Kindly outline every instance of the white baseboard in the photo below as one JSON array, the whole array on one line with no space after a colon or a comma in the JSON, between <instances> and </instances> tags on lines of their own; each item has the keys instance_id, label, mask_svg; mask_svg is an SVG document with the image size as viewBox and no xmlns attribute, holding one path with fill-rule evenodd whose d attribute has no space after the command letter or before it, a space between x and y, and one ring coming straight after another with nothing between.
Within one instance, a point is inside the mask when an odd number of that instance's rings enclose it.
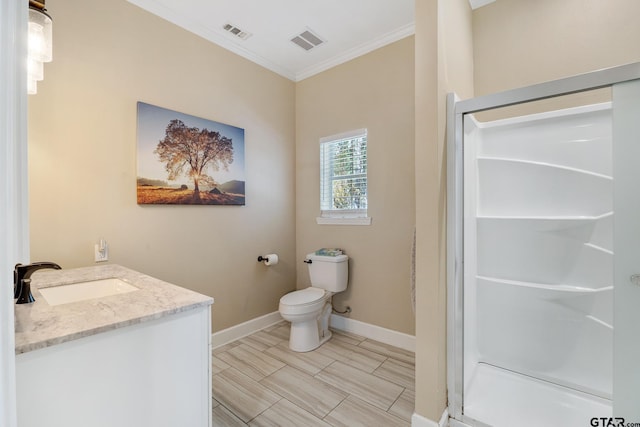
<instances>
[{"instance_id":1,"label":"white baseboard","mask_svg":"<svg viewBox=\"0 0 640 427\"><path fill-rule=\"evenodd\" d=\"M224 345L236 340L252 334L260 330L279 322L283 320L278 311L276 311L242 323L214 333L212 334L211 345L213 349Z\"/></svg>"},{"instance_id":2,"label":"white baseboard","mask_svg":"<svg viewBox=\"0 0 640 427\"><path fill-rule=\"evenodd\" d=\"M415 337L411 335L406 334L363 322L332 314L330 320L330 326L335 329L356 334L361 336L410 351L415 353ZM238 339L242 338L281 321L282 319L278 311L273 312L214 333L212 335L212 348L216 348Z\"/></svg>"},{"instance_id":3,"label":"white baseboard","mask_svg":"<svg viewBox=\"0 0 640 427\"><path fill-rule=\"evenodd\" d=\"M443 413L439 422L437 423L420 415L416 413L413 413L411 421L411 427L449 427L449 421L448 410L446 407Z\"/></svg>"},{"instance_id":4,"label":"white baseboard","mask_svg":"<svg viewBox=\"0 0 640 427\"><path fill-rule=\"evenodd\" d=\"M410 351L415 353L416 344L415 343L415 336L410 335L396 331L363 322L345 317L332 314L330 320L330 327L343 331L350 332L374 340Z\"/></svg>"}]
</instances>

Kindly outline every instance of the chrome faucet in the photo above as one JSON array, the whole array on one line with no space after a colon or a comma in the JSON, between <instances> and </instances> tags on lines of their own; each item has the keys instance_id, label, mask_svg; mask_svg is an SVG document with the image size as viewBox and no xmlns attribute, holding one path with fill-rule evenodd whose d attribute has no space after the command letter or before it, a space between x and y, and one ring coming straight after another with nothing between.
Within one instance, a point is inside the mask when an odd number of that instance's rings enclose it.
<instances>
[{"instance_id":1,"label":"chrome faucet","mask_svg":"<svg viewBox=\"0 0 640 427\"><path fill-rule=\"evenodd\" d=\"M31 280L30 277L32 273L40 269L48 268L55 269L62 269L58 264L51 262L37 262L32 264L24 265L19 263L14 266L14 299L17 299L16 304L31 303L35 301L30 289Z\"/></svg>"}]
</instances>

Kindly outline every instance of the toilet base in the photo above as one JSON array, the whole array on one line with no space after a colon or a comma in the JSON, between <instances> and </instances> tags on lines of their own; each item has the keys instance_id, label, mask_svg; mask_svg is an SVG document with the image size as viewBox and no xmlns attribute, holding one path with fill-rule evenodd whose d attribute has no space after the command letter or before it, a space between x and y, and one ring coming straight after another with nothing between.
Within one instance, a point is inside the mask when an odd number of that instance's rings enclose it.
<instances>
[{"instance_id":1,"label":"toilet base","mask_svg":"<svg viewBox=\"0 0 640 427\"><path fill-rule=\"evenodd\" d=\"M319 336L318 331L318 324L316 319L305 322L297 322L291 324L291 330L289 342L289 347L292 351L299 352L307 352L315 349L330 339L332 335L330 330L321 331L323 336Z\"/></svg>"},{"instance_id":2,"label":"toilet base","mask_svg":"<svg viewBox=\"0 0 640 427\"><path fill-rule=\"evenodd\" d=\"M292 351L299 352L306 352L314 350L330 339L332 335L329 329L329 318L331 311L331 303L326 303L320 316L304 321L291 322L291 329L289 341L289 347Z\"/></svg>"}]
</instances>

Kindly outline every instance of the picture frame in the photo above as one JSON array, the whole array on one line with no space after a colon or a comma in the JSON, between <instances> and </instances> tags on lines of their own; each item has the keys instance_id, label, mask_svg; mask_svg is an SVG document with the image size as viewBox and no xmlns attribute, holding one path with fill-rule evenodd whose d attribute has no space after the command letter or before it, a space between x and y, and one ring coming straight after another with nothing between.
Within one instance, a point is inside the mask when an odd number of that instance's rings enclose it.
<instances>
[{"instance_id":1,"label":"picture frame","mask_svg":"<svg viewBox=\"0 0 640 427\"><path fill-rule=\"evenodd\" d=\"M244 129L215 121L186 114L138 101L137 106L137 203L141 205L152 204L187 205L245 205L244 134Z\"/></svg>"}]
</instances>

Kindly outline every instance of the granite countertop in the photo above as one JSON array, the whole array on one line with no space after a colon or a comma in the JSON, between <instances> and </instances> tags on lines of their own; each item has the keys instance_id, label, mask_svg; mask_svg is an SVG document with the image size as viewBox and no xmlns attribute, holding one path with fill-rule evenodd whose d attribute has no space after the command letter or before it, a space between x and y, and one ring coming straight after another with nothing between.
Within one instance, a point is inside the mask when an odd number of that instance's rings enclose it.
<instances>
[{"instance_id":1,"label":"granite countertop","mask_svg":"<svg viewBox=\"0 0 640 427\"><path fill-rule=\"evenodd\" d=\"M30 304L15 304L15 353L19 354L111 330L161 318L170 315L213 304L213 298L171 284L121 266L112 264L85 268L54 270L40 270L33 273L31 285L32 293L36 301ZM118 278L138 288L137 291L53 306L49 305L38 289L43 288L108 278Z\"/></svg>"}]
</instances>

